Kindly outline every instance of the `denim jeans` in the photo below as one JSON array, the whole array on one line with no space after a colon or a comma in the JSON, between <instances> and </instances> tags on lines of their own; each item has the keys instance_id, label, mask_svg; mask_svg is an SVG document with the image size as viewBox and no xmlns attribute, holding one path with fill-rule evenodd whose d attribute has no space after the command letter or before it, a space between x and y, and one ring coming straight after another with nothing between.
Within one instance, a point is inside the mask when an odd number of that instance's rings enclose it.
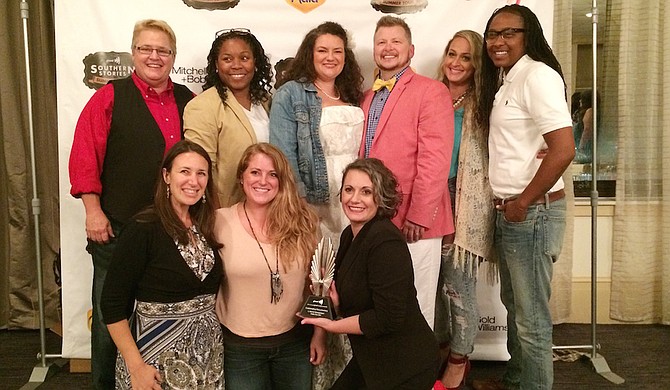
<instances>
[{"instance_id":1,"label":"denim jeans","mask_svg":"<svg viewBox=\"0 0 670 390\"><path fill-rule=\"evenodd\" d=\"M275 347L263 347L247 346L236 344L224 343L224 366L225 386L227 390L310 390L312 379L312 366L309 361L310 347L310 341L307 337Z\"/></svg>"},{"instance_id":2,"label":"denim jeans","mask_svg":"<svg viewBox=\"0 0 670 390\"><path fill-rule=\"evenodd\" d=\"M508 389L551 389L553 384L552 339L552 322L549 304L553 264L557 259L561 249L565 227L565 199L560 199L547 205L543 204L532 205L527 212L526 220L522 222L509 222L505 220L503 212L499 211L496 218L495 243L500 262L501 299L508 312L508 335L507 348L511 356L503 380Z\"/></svg>"},{"instance_id":3,"label":"denim jeans","mask_svg":"<svg viewBox=\"0 0 670 390\"><path fill-rule=\"evenodd\" d=\"M100 303L105 279L122 225L110 220L115 237L110 239L109 244L99 244L89 241L86 248L92 257L94 272L92 290L92 313L91 336L91 371L93 388L97 390L113 390L115 386L115 369L117 350L115 345L102 318Z\"/></svg>"},{"instance_id":4,"label":"denim jeans","mask_svg":"<svg viewBox=\"0 0 670 390\"><path fill-rule=\"evenodd\" d=\"M474 351L474 340L478 331L479 317L476 294L476 274L468 274L465 270L471 269L472 258L467 259L462 269L454 265L455 246L451 245L447 250L443 247L441 258L440 277L437 294L435 316L435 335L439 345L449 344L450 350L457 354L468 355ZM448 179L448 188L450 193L452 213L455 217L455 208L457 176Z\"/></svg>"},{"instance_id":5,"label":"denim jeans","mask_svg":"<svg viewBox=\"0 0 670 390\"><path fill-rule=\"evenodd\" d=\"M468 355L474 351L474 340L477 334L479 319L476 294L476 274L469 274L466 270L471 268L466 262L463 270L459 266L455 266L453 258L455 252L453 244L448 251L442 253L442 262L440 272L440 282L438 286L435 315L435 337L440 344L449 343L451 351L457 354Z\"/></svg>"}]
</instances>

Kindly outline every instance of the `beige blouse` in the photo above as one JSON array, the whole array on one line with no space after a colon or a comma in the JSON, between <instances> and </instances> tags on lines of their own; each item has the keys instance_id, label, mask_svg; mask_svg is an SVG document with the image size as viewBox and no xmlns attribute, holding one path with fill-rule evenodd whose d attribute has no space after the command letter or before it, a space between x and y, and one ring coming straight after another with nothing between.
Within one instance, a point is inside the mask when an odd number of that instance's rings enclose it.
<instances>
[{"instance_id":1,"label":"beige blouse","mask_svg":"<svg viewBox=\"0 0 670 390\"><path fill-rule=\"evenodd\" d=\"M230 207L217 210L215 231L217 240L224 245L219 251L223 262L224 276L216 301L216 311L219 321L236 335L249 338L279 335L292 329L299 319L296 315L300 310L304 302L307 271L304 266L295 265L289 270L283 269L280 258L279 267L284 290L280 300L277 304L271 303L270 272L256 241L243 227L237 211L240 202ZM261 243L272 270L276 271L276 253L274 244Z\"/></svg>"}]
</instances>

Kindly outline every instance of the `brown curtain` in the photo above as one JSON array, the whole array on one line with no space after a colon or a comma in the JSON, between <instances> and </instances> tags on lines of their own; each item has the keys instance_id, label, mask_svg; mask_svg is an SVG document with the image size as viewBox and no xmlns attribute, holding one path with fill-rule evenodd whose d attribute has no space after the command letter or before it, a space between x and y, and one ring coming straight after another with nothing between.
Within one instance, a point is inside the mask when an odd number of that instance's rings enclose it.
<instances>
[{"instance_id":1,"label":"brown curtain","mask_svg":"<svg viewBox=\"0 0 670 390\"><path fill-rule=\"evenodd\" d=\"M0 153L0 256L0 328L39 328L35 231L33 211L33 190L31 169L29 125L26 84L26 77L21 0L5 0L0 8L0 113L0 136L3 142ZM55 72L54 20L52 0L30 0L29 4L28 19L34 137L36 164L37 197L40 201L40 240L39 247L42 259L46 321L47 328L59 321L59 289L55 281L53 266L59 246L58 168Z\"/></svg>"},{"instance_id":2,"label":"brown curtain","mask_svg":"<svg viewBox=\"0 0 670 390\"><path fill-rule=\"evenodd\" d=\"M666 0L649 0L643 4L620 0L609 0L606 19L605 82L602 98L604 107L604 128L618 135L617 183L613 238L611 317L621 321L670 324L670 212L670 112L670 38L668 34L670 7Z\"/></svg>"},{"instance_id":3,"label":"brown curtain","mask_svg":"<svg viewBox=\"0 0 670 390\"><path fill-rule=\"evenodd\" d=\"M573 260L574 212L574 198L571 172L569 168L563 176L565 184L567 209L566 210L566 229L561 254L553 269L552 290L550 305L552 312L552 319L555 324L567 322L571 313L572 276ZM572 71L572 0L554 0L554 15L552 48L562 67L564 78L568 84L567 89L569 93L571 89Z\"/></svg>"}]
</instances>

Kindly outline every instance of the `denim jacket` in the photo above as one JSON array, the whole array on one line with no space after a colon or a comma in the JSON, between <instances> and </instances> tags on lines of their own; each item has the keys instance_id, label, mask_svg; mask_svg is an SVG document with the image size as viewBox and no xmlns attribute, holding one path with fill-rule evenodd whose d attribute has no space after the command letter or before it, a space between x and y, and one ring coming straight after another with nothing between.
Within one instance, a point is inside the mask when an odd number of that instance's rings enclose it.
<instances>
[{"instance_id":1,"label":"denim jacket","mask_svg":"<svg viewBox=\"0 0 670 390\"><path fill-rule=\"evenodd\" d=\"M280 87L274 95L270 113L270 143L278 147L286 156L293 170L300 195L306 197L308 202L314 204L324 204L329 202L329 192L326 162L319 134L319 128L321 116L321 100L318 96L314 84L310 82L289 81Z\"/></svg>"}]
</instances>

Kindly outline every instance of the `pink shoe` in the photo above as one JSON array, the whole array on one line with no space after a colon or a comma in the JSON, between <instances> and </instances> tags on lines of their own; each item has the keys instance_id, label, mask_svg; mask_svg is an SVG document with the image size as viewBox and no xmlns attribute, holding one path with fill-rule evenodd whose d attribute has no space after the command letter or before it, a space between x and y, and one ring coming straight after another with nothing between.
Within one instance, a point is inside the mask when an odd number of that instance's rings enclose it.
<instances>
[{"instance_id":1,"label":"pink shoe","mask_svg":"<svg viewBox=\"0 0 670 390\"><path fill-rule=\"evenodd\" d=\"M447 390L446 388L440 380L436 380L436 381L433 387L433 390Z\"/></svg>"}]
</instances>

